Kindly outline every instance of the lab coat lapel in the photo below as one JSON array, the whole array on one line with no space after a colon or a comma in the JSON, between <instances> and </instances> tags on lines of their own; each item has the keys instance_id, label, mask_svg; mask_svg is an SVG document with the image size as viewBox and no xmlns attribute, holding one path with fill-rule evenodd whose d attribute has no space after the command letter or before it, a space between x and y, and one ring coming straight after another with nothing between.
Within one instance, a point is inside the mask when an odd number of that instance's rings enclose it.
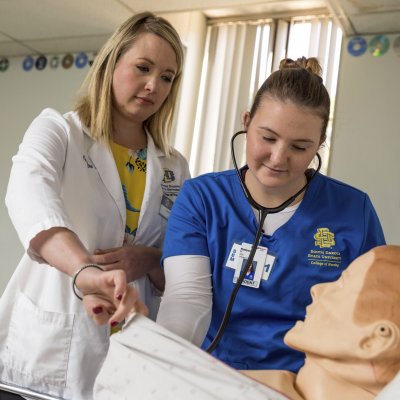
<instances>
[{"instance_id":1,"label":"lab coat lapel","mask_svg":"<svg viewBox=\"0 0 400 400\"><path fill-rule=\"evenodd\" d=\"M161 184L163 177L164 171L159 157L165 157L164 153L156 147L152 138L150 134L147 132L147 157L146 180L145 190L143 199L142 204L142 211L139 218L139 226L143 217L151 204L157 202L155 201L161 197L157 195L161 189Z\"/></svg>"},{"instance_id":2,"label":"lab coat lapel","mask_svg":"<svg viewBox=\"0 0 400 400\"><path fill-rule=\"evenodd\" d=\"M112 154L110 150L106 148L106 146L100 142L94 141L88 152L90 158L98 172L100 177L111 196L115 201L124 222L126 219L126 213L125 202L122 190L121 183L117 168Z\"/></svg>"}]
</instances>

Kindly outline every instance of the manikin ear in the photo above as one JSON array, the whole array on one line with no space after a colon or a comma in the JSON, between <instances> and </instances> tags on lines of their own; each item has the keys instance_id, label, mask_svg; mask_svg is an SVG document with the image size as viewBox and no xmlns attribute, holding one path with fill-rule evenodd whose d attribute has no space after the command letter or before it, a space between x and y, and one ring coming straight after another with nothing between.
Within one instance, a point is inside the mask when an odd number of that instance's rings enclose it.
<instances>
[{"instance_id":1,"label":"manikin ear","mask_svg":"<svg viewBox=\"0 0 400 400\"><path fill-rule=\"evenodd\" d=\"M243 115L242 121L243 123L244 130L246 130L246 132L250 123L250 114L249 112L245 112Z\"/></svg>"},{"instance_id":2,"label":"manikin ear","mask_svg":"<svg viewBox=\"0 0 400 400\"><path fill-rule=\"evenodd\" d=\"M359 341L358 351L361 358L371 360L379 359L381 357L385 357L385 353L399 346L400 336L400 331L398 326L390 320L381 320L367 326L364 337Z\"/></svg>"}]
</instances>

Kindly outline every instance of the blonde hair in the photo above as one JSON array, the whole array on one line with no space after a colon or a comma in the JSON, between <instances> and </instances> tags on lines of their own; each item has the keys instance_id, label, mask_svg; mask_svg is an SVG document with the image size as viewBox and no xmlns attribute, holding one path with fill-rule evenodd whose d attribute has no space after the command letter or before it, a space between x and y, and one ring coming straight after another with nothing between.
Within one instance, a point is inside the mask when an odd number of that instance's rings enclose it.
<instances>
[{"instance_id":1,"label":"blonde hair","mask_svg":"<svg viewBox=\"0 0 400 400\"><path fill-rule=\"evenodd\" d=\"M329 119L330 107L330 97L323 83L321 76L322 69L319 64L317 58L307 58L303 57L296 60L286 58L281 60L278 71L273 72L265 81L256 94L250 113L251 118L254 116L264 97L276 98L282 101L291 101L296 104L308 108L322 119L321 140L321 144L326 138L326 131Z\"/></svg>"},{"instance_id":2,"label":"blonde hair","mask_svg":"<svg viewBox=\"0 0 400 400\"><path fill-rule=\"evenodd\" d=\"M183 49L181 41L177 32L168 21L149 12L144 12L135 15L126 20L105 43L96 56L93 64L80 89L78 99L75 106L75 110L84 124L89 128L91 137L95 140L103 140L109 144L112 140L113 123L112 118L112 80L115 67L119 59L132 45L137 39L141 33L147 32L155 34L168 42L176 53L177 71L169 95L156 113L149 117L144 123L153 138L155 145L163 151L168 157L171 153L170 141L170 133L181 79L183 64Z\"/></svg>"}]
</instances>

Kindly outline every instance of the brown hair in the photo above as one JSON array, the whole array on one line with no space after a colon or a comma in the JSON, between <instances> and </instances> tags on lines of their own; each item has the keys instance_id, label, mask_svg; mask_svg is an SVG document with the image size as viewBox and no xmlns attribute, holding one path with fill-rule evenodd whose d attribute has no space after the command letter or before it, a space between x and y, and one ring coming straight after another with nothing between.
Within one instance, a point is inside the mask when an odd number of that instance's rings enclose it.
<instances>
[{"instance_id":1,"label":"brown hair","mask_svg":"<svg viewBox=\"0 0 400 400\"><path fill-rule=\"evenodd\" d=\"M183 48L178 33L168 21L149 12L144 12L135 15L126 20L105 43L95 58L94 62L80 89L80 96L76 104L75 109L82 121L89 129L92 138L96 140L101 139L110 144L112 138L112 80L115 67L119 59L132 45L142 32L150 32L162 38L168 42L175 52L177 64L177 71L169 94L159 110L145 121L144 125L149 131L157 147L164 151L166 155L171 155L169 140L171 126L180 84L183 65Z\"/></svg>"},{"instance_id":2,"label":"brown hair","mask_svg":"<svg viewBox=\"0 0 400 400\"><path fill-rule=\"evenodd\" d=\"M354 312L354 321L358 324L363 326L385 319L391 321L400 328L400 311L399 307L400 301L400 246L387 245L377 247L373 249L368 253L372 255L372 265L367 274L362 288L358 297ZM387 358L381 361L381 367L376 369L376 377L379 382L385 383L391 380L400 367L400 345L398 348L390 351L389 359Z\"/></svg>"},{"instance_id":3,"label":"brown hair","mask_svg":"<svg viewBox=\"0 0 400 400\"><path fill-rule=\"evenodd\" d=\"M367 274L354 311L354 318L357 323L362 324L367 324L382 319L389 319L396 323L400 328L400 311L399 307L400 301L400 246L388 245L376 247L369 252L373 257L371 267Z\"/></svg>"},{"instance_id":4,"label":"brown hair","mask_svg":"<svg viewBox=\"0 0 400 400\"><path fill-rule=\"evenodd\" d=\"M317 115L321 117L323 122L321 132L321 144L326 138L326 131L329 118L330 108L330 97L320 75L322 71L321 66L316 58L307 58L303 57L296 60L286 58L281 60L278 71L273 72L265 81L256 94L250 113L250 119L254 116L264 97L275 98L282 101L290 101L297 105L308 108Z\"/></svg>"}]
</instances>

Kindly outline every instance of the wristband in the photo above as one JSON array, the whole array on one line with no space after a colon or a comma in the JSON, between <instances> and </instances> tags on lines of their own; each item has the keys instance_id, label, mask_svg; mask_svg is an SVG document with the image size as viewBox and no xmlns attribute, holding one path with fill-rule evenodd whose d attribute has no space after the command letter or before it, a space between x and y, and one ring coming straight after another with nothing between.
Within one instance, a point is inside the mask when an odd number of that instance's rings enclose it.
<instances>
[{"instance_id":1,"label":"wristband","mask_svg":"<svg viewBox=\"0 0 400 400\"><path fill-rule=\"evenodd\" d=\"M83 296L82 298L78 293L77 290L79 290L76 285L76 281L78 276L84 269L92 267L93 268L100 269L98 270L104 271L104 269L100 266L96 264L86 264L77 270L73 277L72 284L72 289L75 295L79 300L83 300Z\"/></svg>"}]
</instances>

